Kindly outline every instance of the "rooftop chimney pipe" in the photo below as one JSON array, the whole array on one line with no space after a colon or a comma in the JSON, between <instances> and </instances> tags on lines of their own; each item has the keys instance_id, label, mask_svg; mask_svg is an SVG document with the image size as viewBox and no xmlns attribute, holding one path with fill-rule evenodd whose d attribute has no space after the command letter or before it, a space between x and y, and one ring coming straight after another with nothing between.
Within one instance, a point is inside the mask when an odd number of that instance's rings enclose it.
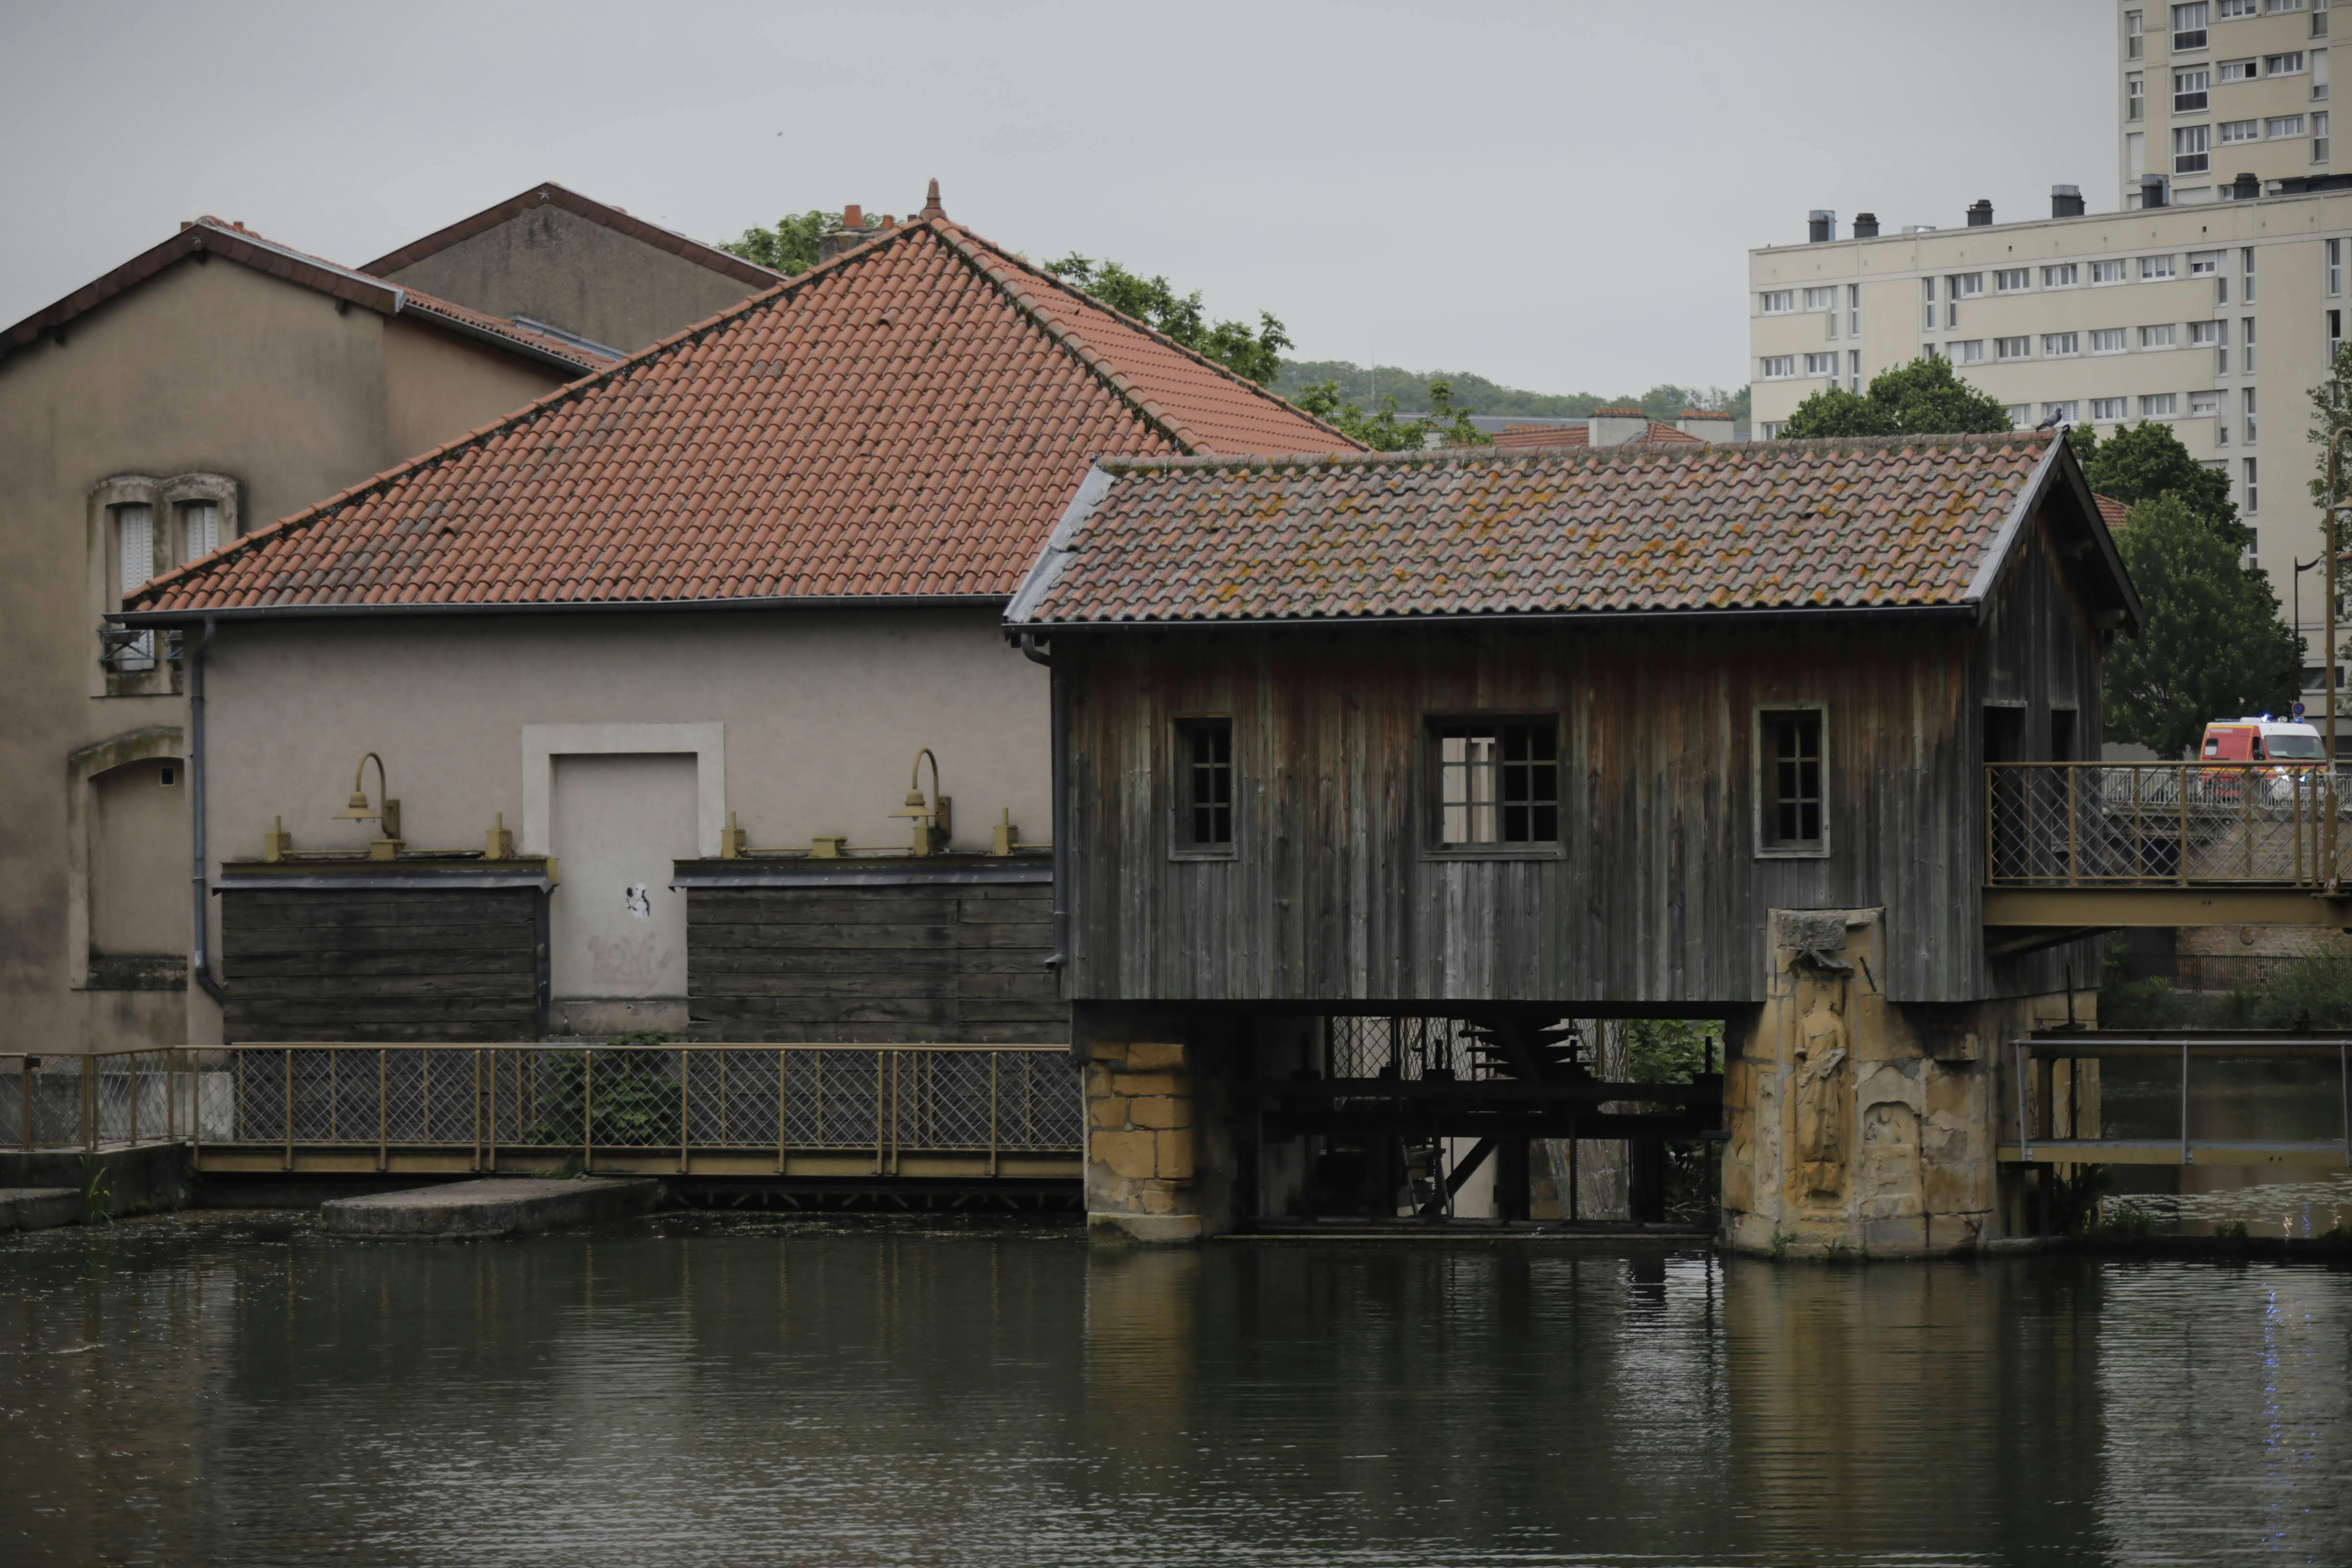
<instances>
[{"instance_id":1,"label":"rooftop chimney pipe","mask_svg":"<svg viewBox=\"0 0 2352 1568\"><path fill-rule=\"evenodd\" d=\"M2051 188L2051 216L2054 218L2077 217L2084 215L2084 204L2078 186L2072 184L2053 184Z\"/></svg>"},{"instance_id":2,"label":"rooftop chimney pipe","mask_svg":"<svg viewBox=\"0 0 2352 1568\"><path fill-rule=\"evenodd\" d=\"M1822 243L1833 239L1834 213L1825 209L1813 209L1809 214L1809 243Z\"/></svg>"},{"instance_id":3,"label":"rooftop chimney pipe","mask_svg":"<svg viewBox=\"0 0 2352 1568\"><path fill-rule=\"evenodd\" d=\"M2231 200L2251 200L2259 198L2262 193L2262 182L2254 174L2242 172L2236 175L2231 185Z\"/></svg>"},{"instance_id":4,"label":"rooftop chimney pipe","mask_svg":"<svg viewBox=\"0 0 2352 1568\"><path fill-rule=\"evenodd\" d=\"M2167 204L2164 176L2154 174L2141 176L2141 209L2163 208Z\"/></svg>"},{"instance_id":5,"label":"rooftop chimney pipe","mask_svg":"<svg viewBox=\"0 0 2352 1568\"><path fill-rule=\"evenodd\" d=\"M1856 213L1853 222L1853 237L1859 239L1877 237L1880 232L1879 222L1874 213Z\"/></svg>"},{"instance_id":6,"label":"rooftop chimney pipe","mask_svg":"<svg viewBox=\"0 0 2352 1568\"><path fill-rule=\"evenodd\" d=\"M1992 205L1989 199L1980 198L1967 209L1967 226L1990 226L1994 221Z\"/></svg>"}]
</instances>

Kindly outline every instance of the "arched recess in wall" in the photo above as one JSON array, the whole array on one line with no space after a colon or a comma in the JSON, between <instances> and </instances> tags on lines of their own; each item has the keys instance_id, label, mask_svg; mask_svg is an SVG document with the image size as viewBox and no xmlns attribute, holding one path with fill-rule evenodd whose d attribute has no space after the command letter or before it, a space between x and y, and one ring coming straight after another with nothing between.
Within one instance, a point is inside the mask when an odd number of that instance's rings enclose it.
<instances>
[{"instance_id":1,"label":"arched recess in wall","mask_svg":"<svg viewBox=\"0 0 2352 1568\"><path fill-rule=\"evenodd\" d=\"M187 850L184 731L174 725L135 729L75 751L68 758L67 796L68 902L66 931L70 985L79 990L184 990L189 942L184 877ZM155 904L122 911L116 926L139 951L107 952L98 942L97 909L106 894L94 884L110 865L121 873L103 878L111 884L149 883L132 896ZM105 843L101 793L120 797L120 808L112 814L118 838ZM120 901L125 895L119 885L111 895Z\"/></svg>"}]
</instances>

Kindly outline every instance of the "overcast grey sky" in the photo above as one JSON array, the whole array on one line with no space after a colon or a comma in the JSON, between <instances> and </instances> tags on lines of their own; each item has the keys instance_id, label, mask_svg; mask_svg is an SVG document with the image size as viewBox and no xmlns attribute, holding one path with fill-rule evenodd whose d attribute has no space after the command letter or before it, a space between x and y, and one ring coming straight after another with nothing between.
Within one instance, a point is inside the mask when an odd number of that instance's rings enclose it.
<instances>
[{"instance_id":1,"label":"overcast grey sky","mask_svg":"<svg viewBox=\"0 0 2352 1568\"><path fill-rule=\"evenodd\" d=\"M702 238L722 239L785 211L852 203L904 215L937 174L951 217L1038 260L1081 249L1202 289L1213 313L1281 316L1304 356L1472 370L1539 391L1634 392L1662 380L1732 384L1746 377L1745 250L1802 239L1807 208L1949 226L1980 195L2005 219L2044 213L2052 182L2079 183L2094 212L2116 205L2112 6L2104 0L1805 0L1589 4L894 5L503 3L102 5L0 0L0 188L16 237L0 254L0 322L20 319L207 212L352 265L549 178Z\"/></svg>"}]
</instances>

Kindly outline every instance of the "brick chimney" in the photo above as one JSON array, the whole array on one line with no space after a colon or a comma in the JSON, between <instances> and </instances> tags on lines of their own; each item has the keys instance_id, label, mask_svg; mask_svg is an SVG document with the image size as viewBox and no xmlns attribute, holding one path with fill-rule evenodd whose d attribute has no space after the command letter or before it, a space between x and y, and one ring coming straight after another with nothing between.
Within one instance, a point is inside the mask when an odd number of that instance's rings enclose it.
<instances>
[{"instance_id":1,"label":"brick chimney","mask_svg":"<svg viewBox=\"0 0 2352 1568\"><path fill-rule=\"evenodd\" d=\"M866 230L862 205L851 204L845 206L836 226L818 237L817 258L820 263L830 260L869 241L878 231Z\"/></svg>"}]
</instances>

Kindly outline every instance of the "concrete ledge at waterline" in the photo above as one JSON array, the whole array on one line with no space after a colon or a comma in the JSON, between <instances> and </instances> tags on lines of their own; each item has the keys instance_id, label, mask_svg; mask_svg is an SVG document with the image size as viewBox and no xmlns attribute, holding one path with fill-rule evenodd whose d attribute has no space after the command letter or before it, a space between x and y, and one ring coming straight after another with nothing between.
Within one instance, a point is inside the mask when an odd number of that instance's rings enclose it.
<instances>
[{"instance_id":1,"label":"concrete ledge at waterline","mask_svg":"<svg viewBox=\"0 0 2352 1568\"><path fill-rule=\"evenodd\" d=\"M1201 1217L1196 1215L1147 1215L1097 1211L1087 1215L1087 1233L1089 1241L1110 1246L1156 1246L1186 1245L1201 1242L1203 1234Z\"/></svg>"},{"instance_id":2,"label":"concrete ledge at waterline","mask_svg":"<svg viewBox=\"0 0 2352 1568\"><path fill-rule=\"evenodd\" d=\"M59 1227L75 1223L80 1217L81 1195L76 1189L58 1187L0 1187L0 1232L28 1231Z\"/></svg>"},{"instance_id":3,"label":"concrete ledge at waterline","mask_svg":"<svg viewBox=\"0 0 2352 1568\"><path fill-rule=\"evenodd\" d=\"M328 1201L320 1206L326 1229L333 1234L399 1239L479 1239L594 1223L640 1215L653 1207L660 1194L660 1183L647 1178L524 1178L480 1179Z\"/></svg>"}]
</instances>

